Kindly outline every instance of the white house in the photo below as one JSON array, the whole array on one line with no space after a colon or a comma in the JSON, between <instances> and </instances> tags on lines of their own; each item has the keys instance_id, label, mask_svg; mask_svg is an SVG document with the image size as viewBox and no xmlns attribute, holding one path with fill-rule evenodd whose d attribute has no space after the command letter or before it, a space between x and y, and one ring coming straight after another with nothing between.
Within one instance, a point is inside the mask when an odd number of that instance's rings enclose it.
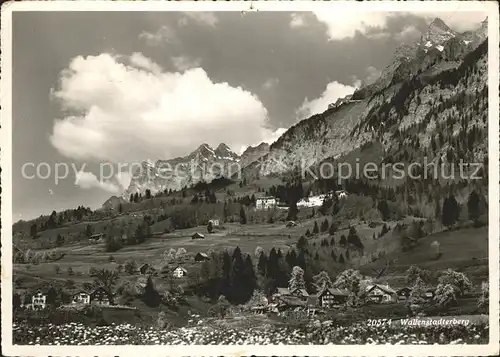
<instances>
[{"instance_id":1,"label":"white house","mask_svg":"<svg viewBox=\"0 0 500 357\"><path fill-rule=\"evenodd\" d=\"M32 296L32 301L31 306L34 310L38 310L45 309L46 305L46 303L47 295L46 295L40 291L38 291L33 295Z\"/></svg>"},{"instance_id":2,"label":"white house","mask_svg":"<svg viewBox=\"0 0 500 357\"><path fill-rule=\"evenodd\" d=\"M340 199L345 198L349 195L348 194L345 190L339 190L335 191L336 196Z\"/></svg>"},{"instance_id":3,"label":"white house","mask_svg":"<svg viewBox=\"0 0 500 357\"><path fill-rule=\"evenodd\" d=\"M267 209L276 207L277 203L277 202L276 198L272 197L261 197L256 199L256 208L259 209Z\"/></svg>"},{"instance_id":4,"label":"white house","mask_svg":"<svg viewBox=\"0 0 500 357\"><path fill-rule=\"evenodd\" d=\"M213 227L218 227L220 225L220 221L217 219L212 219L208 221L209 225L211 223Z\"/></svg>"},{"instance_id":5,"label":"white house","mask_svg":"<svg viewBox=\"0 0 500 357\"><path fill-rule=\"evenodd\" d=\"M185 268L181 267L177 267L173 272L173 277L177 278L181 278L187 275L187 270Z\"/></svg>"},{"instance_id":6,"label":"white house","mask_svg":"<svg viewBox=\"0 0 500 357\"><path fill-rule=\"evenodd\" d=\"M74 304L90 304L90 294L84 291L79 291L81 292L78 292L73 295L72 302Z\"/></svg>"}]
</instances>

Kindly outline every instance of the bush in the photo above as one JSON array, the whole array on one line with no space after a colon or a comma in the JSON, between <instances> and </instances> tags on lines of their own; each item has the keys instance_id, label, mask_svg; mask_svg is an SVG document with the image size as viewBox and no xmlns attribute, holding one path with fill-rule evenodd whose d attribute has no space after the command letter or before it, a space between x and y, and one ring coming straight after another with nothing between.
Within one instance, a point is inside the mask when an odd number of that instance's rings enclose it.
<instances>
[{"instance_id":1,"label":"bush","mask_svg":"<svg viewBox=\"0 0 500 357\"><path fill-rule=\"evenodd\" d=\"M124 269L127 274L132 275L136 272L137 268L137 264L135 260L131 259L130 259L126 261L124 265Z\"/></svg>"}]
</instances>

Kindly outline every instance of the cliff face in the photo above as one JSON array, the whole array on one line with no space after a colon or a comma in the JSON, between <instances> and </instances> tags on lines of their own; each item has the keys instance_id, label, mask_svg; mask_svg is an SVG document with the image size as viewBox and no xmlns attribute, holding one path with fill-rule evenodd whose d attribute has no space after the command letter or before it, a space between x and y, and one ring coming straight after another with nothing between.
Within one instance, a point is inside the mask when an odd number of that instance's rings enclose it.
<instances>
[{"instance_id":1,"label":"cliff face","mask_svg":"<svg viewBox=\"0 0 500 357\"><path fill-rule=\"evenodd\" d=\"M334 159L344 155L370 141L382 142L385 153L392 158L404 152L425 150L434 161L451 154L456 159L465 158L482 162L485 157L487 142L487 45L485 34L487 23L483 22L477 31L460 34L452 30L439 19L435 19L417 43L399 47L393 59L375 83L360 89L340 102L339 106L333 105L325 112L302 121L289 129L270 148L262 163L248 165L243 176L250 177L284 173L295 167L313 167L326 159ZM464 139L474 144L462 145ZM405 155L406 160L410 159L410 154Z\"/></svg>"}]
</instances>

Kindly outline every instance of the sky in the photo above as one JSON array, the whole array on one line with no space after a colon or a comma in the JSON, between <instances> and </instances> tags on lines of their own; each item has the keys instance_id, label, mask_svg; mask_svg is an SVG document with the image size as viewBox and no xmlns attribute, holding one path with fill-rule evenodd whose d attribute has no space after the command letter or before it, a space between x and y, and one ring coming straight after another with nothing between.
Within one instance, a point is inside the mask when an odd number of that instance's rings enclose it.
<instances>
[{"instance_id":1,"label":"sky","mask_svg":"<svg viewBox=\"0 0 500 357\"><path fill-rule=\"evenodd\" d=\"M13 220L28 219L59 210L83 205L98 209L110 195L117 195L128 186L130 176L117 170L117 165L187 155L204 142L215 147L223 141L239 154L248 146L276 140L287 128L301 120L327 109L328 104L351 93L358 87L377 79L399 45L418 40L436 14L414 13L368 13L258 12L242 14L238 12L13 12ZM453 30L460 31L475 29L484 18L484 13L439 13L439 15ZM67 176L56 181L57 169L60 177ZM99 174L101 166L105 177Z\"/></svg>"}]
</instances>

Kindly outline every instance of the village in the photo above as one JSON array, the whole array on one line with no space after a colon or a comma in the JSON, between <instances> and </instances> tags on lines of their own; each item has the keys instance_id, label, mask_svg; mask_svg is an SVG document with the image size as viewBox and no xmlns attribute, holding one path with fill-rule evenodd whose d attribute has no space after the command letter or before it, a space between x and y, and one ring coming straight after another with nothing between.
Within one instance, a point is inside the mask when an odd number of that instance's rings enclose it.
<instances>
[{"instance_id":1,"label":"village","mask_svg":"<svg viewBox=\"0 0 500 357\"><path fill-rule=\"evenodd\" d=\"M251 306L251 311L258 313L276 313L288 310L306 310L311 314L318 310L341 309L346 305L351 294L348 290L330 287L326 287L316 294L309 294L306 289L277 288L270 301L264 297L261 305ZM369 284L360 295L363 304L405 304L411 292L411 288L405 286L395 290L387 284ZM91 291L77 290L68 290L64 291L70 296L70 305L94 305L102 307L115 306L113 294L103 287L98 287ZM53 288L49 287L45 289L39 289L30 294L24 295L19 308L30 310L45 310L51 302L51 298L55 293ZM186 278L187 270L182 267L177 267L172 272L172 277L178 279ZM146 263L140 266L138 272L143 275L155 274L155 270ZM424 298L429 301L434 297L435 288L428 288L425 292ZM206 254L198 253L195 259L199 262L210 258Z\"/></svg>"},{"instance_id":2,"label":"village","mask_svg":"<svg viewBox=\"0 0 500 357\"><path fill-rule=\"evenodd\" d=\"M253 300L247 311L256 314L279 314L285 311L304 311L309 316L330 311L343 311L348 307L383 305L388 306L392 305L404 307L408 314L412 314L411 305L432 305L435 296L436 286L431 284L423 284L418 287L418 293L411 295L415 280L404 284L400 279L398 284L392 286L381 276L385 268L380 271L375 270L375 276L363 274L352 267L344 271L354 272L358 287L354 288L345 282L339 285L334 283L337 279L331 279L326 272L321 272L327 281L321 286L316 285L311 289L311 284L307 290L304 283L299 287L282 284L266 291L255 290L259 298ZM107 272L116 274L115 281L135 279L135 284L144 287L149 281L172 280L184 290L189 290L188 286L199 280L200 271L204 269L203 263L213 264L214 250L210 248L204 251L201 247L205 245L212 246L214 237L218 238L222 234L228 234L225 223L216 215L207 221L207 234L196 228L181 232L187 240L186 234L190 234L190 240L199 248L189 252L181 246L177 249L172 247L166 251L162 262L145 261L141 263L131 259L118 263L114 257L110 255L108 260L111 265ZM42 311L49 307L60 308L94 306L102 308L113 308L134 309L138 308L121 301L120 292L103 282L79 281L79 287L64 287L56 292L49 279L42 288L29 289L23 288L14 290L14 308L26 311ZM334 244L334 222L330 223L325 220L321 225L321 233L315 220L313 229L308 229L302 239L313 246ZM341 203L349 198L349 193L345 190L335 190L325 194L315 195L311 193L297 202L297 206L312 211L323 206L326 200L333 199ZM281 209L282 204L278 197L260 194L255 199L255 211L270 212ZM278 222L272 225L280 229L283 239L289 240L298 230L303 232L306 223L303 219ZM343 234L338 244L347 247L345 259L349 259L349 248L351 253L351 259L355 259L357 253L363 258L363 246L359 240L351 240L352 227L348 226L349 242ZM106 232L92 234L88 238L87 248L103 246L109 238ZM460 296L480 296L481 287L473 287L464 275L468 291L460 291ZM429 245L437 258L442 254L438 242L434 241ZM78 275L95 278L95 268L91 268L88 273L82 272ZM318 240L322 233L329 230L330 238ZM133 217L141 219L145 216L132 212ZM130 238L123 234L120 239L125 243ZM391 228L383 228L380 236ZM412 266L407 271L418 269ZM152 238L158 235L152 232ZM417 297L418 303L413 302ZM197 242L203 242L201 246Z\"/></svg>"}]
</instances>

